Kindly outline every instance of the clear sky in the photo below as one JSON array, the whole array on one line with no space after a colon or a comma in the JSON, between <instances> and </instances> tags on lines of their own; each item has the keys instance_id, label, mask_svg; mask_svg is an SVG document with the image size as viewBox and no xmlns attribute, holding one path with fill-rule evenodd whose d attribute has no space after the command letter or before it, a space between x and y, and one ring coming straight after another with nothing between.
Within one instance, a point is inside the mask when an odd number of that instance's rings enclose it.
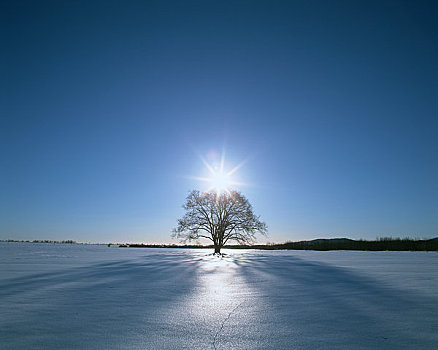
<instances>
[{"instance_id":1,"label":"clear sky","mask_svg":"<svg viewBox=\"0 0 438 350\"><path fill-rule=\"evenodd\" d=\"M190 176L201 176L205 171L200 155L214 163L225 147L228 170L246 160L235 176L249 186L238 186L270 229L269 237L260 241L276 242L327 237L373 238L385 236L438 237L438 27L436 1L169 1L13 1L2 3L1 33L0 216L0 239L71 239L87 242L174 242L169 235L183 211L181 207L189 190L205 186Z\"/></svg>"}]
</instances>

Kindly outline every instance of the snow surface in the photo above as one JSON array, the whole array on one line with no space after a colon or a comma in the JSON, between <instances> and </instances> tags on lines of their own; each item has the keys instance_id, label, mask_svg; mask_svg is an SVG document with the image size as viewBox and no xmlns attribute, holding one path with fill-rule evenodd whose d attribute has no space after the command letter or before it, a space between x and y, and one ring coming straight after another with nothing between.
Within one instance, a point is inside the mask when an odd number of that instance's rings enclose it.
<instances>
[{"instance_id":1,"label":"snow surface","mask_svg":"<svg viewBox=\"0 0 438 350\"><path fill-rule=\"evenodd\" d=\"M226 250L223 259L209 255L210 250L121 248L91 245L0 243L0 349L335 349L435 349L438 343L438 254L420 252L284 251Z\"/></svg>"}]
</instances>

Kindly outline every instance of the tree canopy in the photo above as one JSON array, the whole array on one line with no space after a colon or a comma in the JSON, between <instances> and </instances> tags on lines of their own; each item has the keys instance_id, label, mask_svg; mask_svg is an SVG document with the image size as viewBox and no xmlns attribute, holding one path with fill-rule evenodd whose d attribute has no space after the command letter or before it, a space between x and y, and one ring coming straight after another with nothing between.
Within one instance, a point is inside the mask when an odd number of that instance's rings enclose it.
<instances>
[{"instance_id":1,"label":"tree canopy","mask_svg":"<svg viewBox=\"0 0 438 350\"><path fill-rule=\"evenodd\" d=\"M267 234L267 226L253 212L252 207L248 200L239 191L226 191L219 193L215 191L201 192L194 190L189 194L183 207L185 210L185 214L182 218L178 220L178 225L173 231L173 236L180 239L184 242L204 238L212 241L215 249L215 253L220 253L220 249L229 241L234 241L240 244L250 244L254 242L257 233L263 234Z\"/></svg>"}]
</instances>

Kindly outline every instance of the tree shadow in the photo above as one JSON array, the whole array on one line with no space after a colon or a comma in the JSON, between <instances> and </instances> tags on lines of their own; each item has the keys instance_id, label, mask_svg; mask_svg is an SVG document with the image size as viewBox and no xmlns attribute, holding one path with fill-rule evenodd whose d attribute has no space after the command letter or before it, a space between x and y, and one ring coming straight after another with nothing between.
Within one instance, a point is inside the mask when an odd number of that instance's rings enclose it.
<instances>
[{"instance_id":1,"label":"tree shadow","mask_svg":"<svg viewBox=\"0 0 438 350\"><path fill-rule=\"evenodd\" d=\"M160 341L157 331L166 327L165 320L176 303L192 293L196 285L199 261L184 254L160 255L158 259L156 254L146 254L141 258L100 263L4 280L0 292L0 337L5 348L59 349L140 347L143 343L153 344Z\"/></svg>"},{"instance_id":2,"label":"tree shadow","mask_svg":"<svg viewBox=\"0 0 438 350\"><path fill-rule=\"evenodd\" d=\"M262 334L270 339L269 348L398 348L427 348L438 342L435 328L438 321L438 308L436 299L411 291L397 289L389 285L348 269L332 266L327 264L312 262L293 256L272 256L237 260L238 272L253 289L260 303Z\"/></svg>"}]
</instances>

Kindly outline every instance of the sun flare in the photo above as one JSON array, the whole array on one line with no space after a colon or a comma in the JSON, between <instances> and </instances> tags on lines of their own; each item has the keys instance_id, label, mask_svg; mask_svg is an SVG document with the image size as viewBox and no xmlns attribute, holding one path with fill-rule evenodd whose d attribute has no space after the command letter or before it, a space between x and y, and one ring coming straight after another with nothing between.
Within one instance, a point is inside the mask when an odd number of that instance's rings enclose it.
<instances>
[{"instance_id":1,"label":"sun flare","mask_svg":"<svg viewBox=\"0 0 438 350\"><path fill-rule=\"evenodd\" d=\"M225 172L224 171L219 169L213 172L210 177L207 178L207 180L210 184L210 190L214 190L219 193L225 192L229 191L233 184L232 178L230 174Z\"/></svg>"},{"instance_id":2,"label":"sun flare","mask_svg":"<svg viewBox=\"0 0 438 350\"><path fill-rule=\"evenodd\" d=\"M236 186L243 186L248 185L242 182L236 181L235 177L236 173L246 162L246 160L234 167L228 172L225 168L225 152L223 151L220 158L220 162L214 163L215 162L209 163L203 156L199 156L208 172L208 175L204 177L191 177L191 178L202 182L208 185L206 192L211 191L216 191L218 194L226 192L230 193L231 190L235 189Z\"/></svg>"}]
</instances>

